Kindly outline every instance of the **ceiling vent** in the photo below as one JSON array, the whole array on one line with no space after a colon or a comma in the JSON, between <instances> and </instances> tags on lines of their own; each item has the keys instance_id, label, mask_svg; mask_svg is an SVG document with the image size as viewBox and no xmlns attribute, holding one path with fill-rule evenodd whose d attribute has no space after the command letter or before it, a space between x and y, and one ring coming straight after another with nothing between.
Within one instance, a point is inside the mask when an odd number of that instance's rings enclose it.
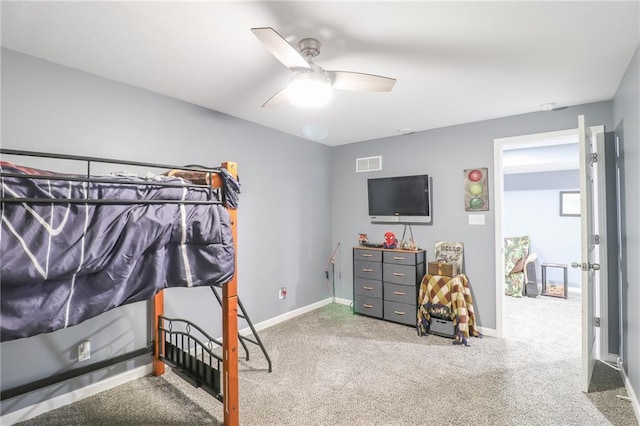
<instances>
[{"instance_id":1,"label":"ceiling vent","mask_svg":"<svg viewBox=\"0 0 640 426\"><path fill-rule=\"evenodd\" d=\"M378 171L382 170L382 156L374 156L370 157L358 158L356 160L356 172L358 173L363 172Z\"/></svg>"}]
</instances>

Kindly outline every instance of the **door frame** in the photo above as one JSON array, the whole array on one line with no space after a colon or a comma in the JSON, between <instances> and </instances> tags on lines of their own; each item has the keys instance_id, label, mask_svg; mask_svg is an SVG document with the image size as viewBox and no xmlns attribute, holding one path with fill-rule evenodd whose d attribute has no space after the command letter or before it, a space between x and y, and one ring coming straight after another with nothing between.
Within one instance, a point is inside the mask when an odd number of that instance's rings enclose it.
<instances>
[{"instance_id":1,"label":"door frame","mask_svg":"<svg viewBox=\"0 0 640 426\"><path fill-rule=\"evenodd\" d=\"M606 129L604 125L586 127L590 130L597 157L597 162L592 173L597 177L597 185L594 185L594 200L598 205L593 220L596 221L600 240L597 246L597 250L601 269L595 274L596 291L594 295L594 303L601 322L600 327L596 329L596 353L597 359L613 363L617 363L617 355L611 353L608 343L609 332L608 319L609 293L608 289L609 281L608 260L607 217L608 213L606 191L607 182L605 141Z\"/></svg>"},{"instance_id":2,"label":"door frame","mask_svg":"<svg viewBox=\"0 0 640 426\"><path fill-rule=\"evenodd\" d=\"M500 339L505 337L504 293L505 289L504 270L504 249L503 244L504 236L504 209L503 205L504 187L504 171L503 150L550 146L578 142L578 128L559 131L537 133L512 137L494 139L494 175L493 184L495 212L494 217L496 257L495 264L496 288L496 334ZM601 322L601 330L607 330L607 316L606 291L602 290L597 297ZM598 354L606 355L608 353L607 340L598 334L597 341ZM606 285L606 275L602 277L604 285ZM601 198L597 202L604 207ZM599 193L600 197L605 193Z\"/></svg>"},{"instance_id":3,"label":"door frame","mask_svg":"<svg viewBox=\"0 0 640 426\"><path fill-rule=\"evenodd\" d=\"M494 220L495 224L495 236L496 258L495 266L496 286L496 333L499 338L505 338L504 297L505 286L504 273L504 250L503 243L505 235L504 228L504 209L503 205L504 185L504 174L503 151L510 149L533 148L578 142L578 128L565 130L494 139L494 189L495 198L494 202L495 208Z\"/></svg>"}]
</instances>

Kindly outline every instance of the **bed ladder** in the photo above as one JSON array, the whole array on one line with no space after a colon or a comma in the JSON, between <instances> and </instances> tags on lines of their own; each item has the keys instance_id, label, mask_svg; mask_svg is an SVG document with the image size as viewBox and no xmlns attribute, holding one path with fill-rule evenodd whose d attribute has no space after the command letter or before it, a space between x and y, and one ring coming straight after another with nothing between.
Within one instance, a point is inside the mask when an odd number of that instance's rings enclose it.
<instances>
[{"instance_id":1,"label":"bed ladder","mask_svg":"<svg viewBox=\"0 0 640 426\"><path fill-rule=\"evenodd\" d=\"M268 371L272 373L272 364L269 356L259 336L241 301L239 295L237 299L239 310L238 317L246 321L255 339L238 334L238 339L245 351L247 362L249 359L249 351L245 342L249 342L259 346L268 363ZM219 287L211 286L211 289L219 303L222 307L222 300L220 294L215 290Z\"/></svg>"}]
</instances>

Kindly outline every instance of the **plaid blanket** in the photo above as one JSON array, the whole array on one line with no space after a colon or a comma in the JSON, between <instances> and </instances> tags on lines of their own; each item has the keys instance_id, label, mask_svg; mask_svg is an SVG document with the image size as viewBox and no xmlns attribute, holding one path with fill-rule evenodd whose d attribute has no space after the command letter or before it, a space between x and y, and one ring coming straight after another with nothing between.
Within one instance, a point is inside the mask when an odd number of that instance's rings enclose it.
<instances>
[{"instance_id":1,"label":"plaid blanket","mask_svg":"<svg viewBox=\"0 0 640 426\"><path fill-rule=\"evenodd\" d=\"M423 278L420 286L419 301L419 307L417 315L419 334L428 333L431 320L431 313L435 311L447 312L454 323L456 330L456 342L467 345L469 336L482 337L477 329L472 297L468 279L464 274L451 277L432 275L427 274Z\"/></svg>"}]
</instances>

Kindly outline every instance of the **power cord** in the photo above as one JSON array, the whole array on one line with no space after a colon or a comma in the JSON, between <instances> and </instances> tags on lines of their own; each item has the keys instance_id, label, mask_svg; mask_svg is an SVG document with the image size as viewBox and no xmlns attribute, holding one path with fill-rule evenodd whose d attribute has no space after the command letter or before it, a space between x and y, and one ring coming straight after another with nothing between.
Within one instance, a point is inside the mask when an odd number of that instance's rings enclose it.
<instances>
[{"instance_id":1,"label":"power cord","mask_svg":"<svg viewBox=\"0 0 640 426\"><path fill-rule=\"evenodd\" d=\"M333 302L335 302L335 271L334 267L335 263L335 255L337 251L340 246L340 242L338 242L329 259L327 265L325 272L326 281L327 287L330 293ZM332 268L333 288L330 284L329 273L329 269L330 265Z\"/></svg>"}]
</instances>

